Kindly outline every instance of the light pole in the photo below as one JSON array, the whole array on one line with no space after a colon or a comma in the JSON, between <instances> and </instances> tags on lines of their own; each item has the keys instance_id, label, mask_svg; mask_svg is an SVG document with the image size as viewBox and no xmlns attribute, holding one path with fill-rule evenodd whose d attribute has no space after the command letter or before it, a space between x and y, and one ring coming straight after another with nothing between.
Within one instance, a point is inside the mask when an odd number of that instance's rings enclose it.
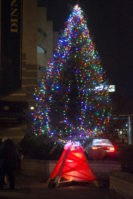
<instances>
[{"instance_id":1,"label":"light pole","mask_svg":"<svg viewBox=\"0 0 133 199\"><path fill-rule=\"evenodd\" d=\"M128 118L128 144L132 144L132 124L131 115L129 115Z\"/></svg>"}]
</instances>

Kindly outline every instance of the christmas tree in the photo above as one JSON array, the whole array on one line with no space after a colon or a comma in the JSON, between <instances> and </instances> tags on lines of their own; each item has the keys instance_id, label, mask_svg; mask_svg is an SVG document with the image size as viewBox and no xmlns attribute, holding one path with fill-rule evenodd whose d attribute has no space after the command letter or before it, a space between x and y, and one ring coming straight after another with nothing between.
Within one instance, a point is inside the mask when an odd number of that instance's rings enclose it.
<instances>
[{"instance_id":1,"label":"christmas tree","mask_svg":"<svg viewBox=\"0 0 133 199\"><path fill-rule=\"evenodd\" d=\"M64 31L59 38L57 45L52 58L49 62L46 70L37 89L35 89L34 96L35 100L34 109L32 113L33 119L33 124L32 128L35 135L46 135L56 141L64 143L68 140L86 140L90 137L104 133L107 125L110 119L110 99L107 87L107 82L105 79L105 73L103 70L100 59L92 41L83 12L79 6L75 5L66 23Z\"/></svg>"}]
</instances>

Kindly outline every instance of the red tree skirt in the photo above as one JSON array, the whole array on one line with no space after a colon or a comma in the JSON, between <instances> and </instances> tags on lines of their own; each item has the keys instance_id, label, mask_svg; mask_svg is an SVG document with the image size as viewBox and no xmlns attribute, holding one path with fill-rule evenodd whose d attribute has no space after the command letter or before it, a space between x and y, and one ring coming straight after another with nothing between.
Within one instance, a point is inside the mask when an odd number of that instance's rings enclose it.
<instances>
[{"instance_id":1,"label":"red tree skirt","mask_svg":"<svg viewBox=\"0 0 133 199\"><path fill-rule=\"evenodd\" d=\"M57 177L63 178L69 181L93 181L97 179L91 170L88 162L86 157L84 153L84 150L82 146L74 146L72 145L68 147L65 147L63 152L59 160L50 177L52 179L56 178Z\"/></svg>"}]
</instances>

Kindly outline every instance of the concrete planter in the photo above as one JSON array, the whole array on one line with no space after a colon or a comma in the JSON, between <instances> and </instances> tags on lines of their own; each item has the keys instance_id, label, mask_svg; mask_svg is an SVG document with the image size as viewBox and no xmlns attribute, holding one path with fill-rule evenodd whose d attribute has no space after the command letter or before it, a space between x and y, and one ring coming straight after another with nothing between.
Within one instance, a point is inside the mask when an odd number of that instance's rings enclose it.
<instances>
[{"instance_id":1,"label":"concrete planter","mask_svg":"<svg viewBox=\"0 0 133 199\"><path fill-rule=\"evenodd\" d=\"M34 177L41 180L42 181L46 181L49 177L56 164L57 161L49 161L45 160L29 159L24 159L23 161L22 159L21 166L21 172L25 175L29 176Z\"/></svg>"}]
</instances>

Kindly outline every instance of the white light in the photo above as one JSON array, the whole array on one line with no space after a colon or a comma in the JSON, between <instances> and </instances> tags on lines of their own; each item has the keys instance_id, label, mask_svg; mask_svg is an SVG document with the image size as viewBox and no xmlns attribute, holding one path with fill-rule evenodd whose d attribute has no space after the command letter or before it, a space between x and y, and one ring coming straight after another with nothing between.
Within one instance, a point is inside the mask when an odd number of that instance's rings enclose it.
<instances>
[{"instance_id":1,"label":"white light","mask_svg":"<svg viewBox=\"0 0 133 199\"><path fill-rule=\"evenodd\" d=\"M103 90L107 90L109 92L115 92L115 85L109 85L105 86L101 84L100 86L95 87L94 91L95 90L99 91Z\"/></svg>"},{"instance_id":2,"label":"white light","mask_svg":"<svg viewBox=\"0 0 133 199\"><path fill-rule=\"evenodd\" d=\"M69 141L65 144L64 149L67 149L71 147L76 147L80 146L80 142L78 141L70 141L72 140Z\"/></svg>"},{"instance_id":3,"label":"white light","mask_svg":"<svg viewBox=\"0 0 133 199\"><path fill-rule=\"evenodd\" d=\"M108 87L108 91L111 92L115 92L115 85L109 85Z\"/></svg>"},{"instance_id":4,"label":"white light","mask_svg":"<svg viewBox=\"0 0 133 199\"><path fill-rule=\"evenodd\" d=\"M30 110L34 110L34 107L32 106L31 105Z\"/></svg>"}]
</instances>

